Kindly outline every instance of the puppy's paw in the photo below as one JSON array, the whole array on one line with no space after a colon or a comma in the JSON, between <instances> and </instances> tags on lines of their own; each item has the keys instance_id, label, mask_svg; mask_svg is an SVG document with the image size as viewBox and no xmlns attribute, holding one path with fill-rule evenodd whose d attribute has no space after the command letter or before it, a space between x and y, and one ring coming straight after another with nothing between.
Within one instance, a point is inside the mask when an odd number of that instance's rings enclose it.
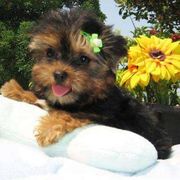
<instances>
[{"instance_id":1,"label":"puppy's paw","mask_svg":"<svg viewBox=\"0 0 180 180\"><path fill-rule=\"evenodd\" d=\"M11 80L10 81L5 83L1 88L0 90L2 95L6 97L8 97L15 100L21 100L21 96L23 92L24 91L18 83L13 79Z\"/></svg>"},{"instance_id":2,"label":"puppy's paw","mask_svg":"<svg viewBox=\"0 0 180 180\"><path fill-rule=\"evenodd\" d=\"M19 101L23 101L28 103L33 104L36 102L37 98L33 93L29 91L26 91L13 79L8 82L7 82L1 87L0 91L3 96Z\"/></svg>"},{"instance_id":3,"label":"puppy's paw","mask_svg":"<svg viewBox=\"0 0 180 180\"><path fill-rule=\"evenodd\" d=\"M36 129L35 130L35 136L39 145L42 146L46 146L54 143L58 141L61 137L79 127L85 126L86 125L90 123L90 121L86 119L79 119L72 117L72 115L64 111L56 111L53 110L49 112L49 114L41 118L40 122Z\"/></svg>"},{"instance_id":4,"label":"puppy's paw","mask_svg":"<svg viewBox=\"0 0 180 180\"><path fill-rule=\"evenodd\" d=\"M64 134L61 130L61 126L60 125L52 127L51 128L44 131L38 129L42 127L38 127L36 130L35 135L37 141L40 146L46 146L56 143L65 133Z\"/></svg>"},{"instance_id":5,"label":"puppy's paw","mask_svg":"<svg viewBox=\"0 0 180 180\"><path fill-rule=\"evenodd\" d=\"M39 125L36 127L35 132L35 136L37 141L40 146L47 146L51 144L55 143L67 132L63 129L63 125L59 124L61 123L55 123L53 120L51 123L51 116L47 115L48 116L43 117Z\"/></svg>"}]
</instances>

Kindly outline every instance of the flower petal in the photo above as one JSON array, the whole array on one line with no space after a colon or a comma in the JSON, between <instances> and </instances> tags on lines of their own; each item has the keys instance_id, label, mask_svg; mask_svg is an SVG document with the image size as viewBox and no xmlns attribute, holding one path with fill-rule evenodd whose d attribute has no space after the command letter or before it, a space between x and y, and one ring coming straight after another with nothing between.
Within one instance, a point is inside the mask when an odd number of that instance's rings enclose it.
<instances>
[{"instance_id":1,"label":"flower petal","mask_svg":"<svg viewBox=\"0 0 180 180\"><path fill-rule=\"evenodd\" d=\"M130 88L133 89L136 87L140 79L139 75L135 74L135 75L131 77L130 82Z\"/></svg>"},{"instance_id":2,"label":"flower petal","mask_svg":"<svg viewBox=\"0 0 180 180\"><path fill-rule=\"evenodd\" d=\"M98 34L94 33L92 35L92 39L97 39L98 38Z\"/></svg>"},{"instance_id":3,"label":"flower petal","mask_svg":"<svg viewBox=\"0 0 180 180\"><path fill-rule=\"evenodd\" d=\"M177 69L179 69L180 71L180 61L174 60L170 63L177 67Z\"/></svg>"},{"instance_id":4,"label":"flower petal","mask_svg":"<svg viewBox=\"0 0 180 180\"><path fill-rule=\"evenodd\" d=\"M159 82L160 79L159 76L153 75L152 77L153 81L158 82Z\"/></svg>"},{"instance_id":5,"label":"flower petal","mask_svg":"<svg viewBox=\"0 0 180 180\"><path fill-rule=\"evenodd\" d=\"M180 53L179 55L177 54L171 54L173 55L167 56L165 61L170 62L174 60L180 61Z\"/></svg>"},{"instance_id":6,"label":"flower petal","mask_svg":"<svg viewBox=\"0 0 180 180\"><path fill-rule=\"evenodd\" d=\"M169 72L171 75L171 76L175 76L175 75L178 71L173 65L169 64L167 64L166 67Z\"/></svg>"},{"instance_id":7,"label":"flower petal","mask_svg":"<svg viewBox=\"0 0 180 180\"><path fill-rule=\"evenodd\" d=\"M166 68L163 64L161 67L161 76L160 74L161 79L165 79L166 75L167 68L166 70Z\"/></svg>"},{"instance_id":8,"label":"flower petal","mask_svg":"<svg viewBox=\"0 0 180 180\"><path fill-rule=\"evenodd\" d=\"M170 46L172 42L172 39L168 38L163 40L165 42L162 44L162 48L161 46L160 49L162 52L165 52Z\"/></svg>"},{"instance_id":9,"label":"flower petal","mask_svg":"<svg viewBox=\"0 0 180 180\"><path fill-rule=\"evenodd\" d=\"M149 73L144 73L140 75L141 84L145 86L147 86L148 85L150 80L150 76Z\"/></svg>"},{"instance_id":10,"label":"flower petal","mask_svg":"<svg viewBox=\"0 0 180 180\"><path fill-rule=\"evenodd\" d=\"M98 47L94 47L93 49L94 53L96 53L100 52L100 49Z\"/></svg>"},{"instance_id":11,"label":"flower petal","mask_svg":"<svg viewBox=\"0 0 180 180\"><path fill-rule=\"evenodd\" d=\"M99 42L99 47L102 47L103 46L101 38Z\"/></svg>"},{"instance_id":12,"label":"flower petal","mask_svg":"<svg viewBox=\"0 0 180 180\"><path fill-rule=\"evenodd\" d=\"M171 76L168 70L166 68L166 73L165 80L168 80L168 82L171 78Z\"/></svg>"},{"instance_id":13,"label":"flower petal","mask_svg":"<svg viewBox=\"0 0 180 180\"><path fill-rule=\"evenodd\" d=\"M139 37L141 38L136 38L136 41L138 45L142 48L146 49L147 48L147 44L151 44L148 42L150 42L150 38L147 37L142 35L142 36Z\"/></svg>"},{"instance_id":14,"label":"flower petal","mask_svg":"<svg viewBox=\"0 0 180 180\"><path fill-rule=\"evenodd\" d=\"M155 70L156 66L156 63L152 61L150 61L146 63L146 69L148 73L150 73Z\"/></svg>"},{"instance_id":15,"label":"flower petal","mask_svg":"<svg viewBox=\"0 0 180 180\"><path fill-rule=\"evenodd\" d=\"M128 70L126 70L122 75L122 80L121 78L120 86L122 86L133 74Z\"/></svg>"},{"instance_id":16,"label":"flower petal","mask_svg":"<svg viewBox=\"0 0 180 180\"><path fill-rule=\"evenodd\" d=\"M176 49L174 49L173 53L178 54L180 54L180 41L179 44Z\"/></svg>"},{"instance_id":17,"label":"flower petal","mask_svg":"<svg viewBox=\"0 0 180 180\"><path fill-rule=\"evenodd\" d=\"M173 42L175 43L171 43L170 47L165 51L166 56L167 55L171 54L171 52L177 48L179 44L179 42Z\"/></svg>"},{"instance_id":18,"label":"flower petal","mask_svg":"<svg viewBox=\"0 0 180 180\"><path fill-rule=\"evenodd\" d=\"M151 72L152 75L160 75L161 71L160 70L160 65L156 64L156 68L152 71Z\"/></svg>"}]
</instances>

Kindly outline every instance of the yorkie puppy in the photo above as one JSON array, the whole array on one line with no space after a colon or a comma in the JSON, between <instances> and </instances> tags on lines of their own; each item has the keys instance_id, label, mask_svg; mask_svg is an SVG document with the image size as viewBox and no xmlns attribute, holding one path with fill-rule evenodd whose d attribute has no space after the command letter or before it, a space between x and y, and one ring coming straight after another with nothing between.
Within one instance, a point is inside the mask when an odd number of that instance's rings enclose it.
<instances>
[{"instance_id":1,"label":"yorkie puppy","mask_svg":"<svg viewBox=\"0 0 180 180\"><path fill-rule=\"evenodd\" d=\"M72 10L52 11L45 15L37 24L31 34L31 41L29 45L30 50L37 63L32 68L32 79L34 86L33 92L23 90L14 79L7 83L0 89L3 95L20 101L24 101L33 104L38 104L38 98L44 98L50 108L48 116L42 117L39 125L36 129L36 137L39 144L45 146L56 142L60 137L78 127L91 123L96 123L127 130L137 133L149 140L156 148L158 152L158 157L164 159L168 157L171 151L171 141L163 127L154 114L145 107L115 85L115 70L120 58L126 55L126 42L123 37L114 35L110 27L101 22L93 14L77 9Z\"/></svg>"}]
</instances>

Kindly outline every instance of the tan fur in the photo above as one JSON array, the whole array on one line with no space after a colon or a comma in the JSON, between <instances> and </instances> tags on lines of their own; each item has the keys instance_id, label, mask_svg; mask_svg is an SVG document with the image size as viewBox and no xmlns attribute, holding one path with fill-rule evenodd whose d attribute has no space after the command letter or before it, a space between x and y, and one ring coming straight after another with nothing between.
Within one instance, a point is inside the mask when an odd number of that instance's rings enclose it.
<instances>
[{"instance_id":1,"label":"tan fur","mask_svg":"<svg viewBox=\"0 0 180 180\"><path fill-rule=\"evenodd\" d=\"M76 128L89 124L91 122L87 119L81 119L81 120L74 118L69 114L67 112L61 111L52 111L46 116L41 118L40 124L36 127L35 132L35 134L38 144L42 146L46 146L50 144L52 144L56 142L65 134L69 132L70 132Z\"/></svg>"},{"instance_id":2,"label":"tan fur","mask_svg":"<svg viewBox=\"0 0 180 180\"><path fill-rule=\"evenodd\" d=\"M54 143L58 141L60 137L69 132L70 132L76 128L79 127L89 124L91 122L87 119L82 119L74 118L68 113L64 111L55 110L51 110L48 115L45 116L40 119L40 123L39 124L35 129L35 136L39 145L44 146ZM12 79L1 87L1 92L3 96L19 101L23 101L32 104L40 106L46 109L47 109L47 106L42 106L45 104L42 104L32 92L23 90L23 89L16 81Z\"/></svg>"},{"instance_id":3,"label":"tan fur","mask_svg":"<svg viewBox=\"0 0 180 180\"><path fill-rule=\"evenodd\" d=\"M54 81L53 73L57 71L64 71L68 74L68 78L64 83L63 85L70 86L72 87L74 93L75 92L81 92L85 90L86 90L87 87L89 87L88 82L89 77L87 77L86 73L81 72L79 71L75 71L69 66L59 61L57 63L57 61L50 64L44 63L42 63L34 65L32 72L32 75L35 82L41 86L50 86L53 84L55 84L55 79ZM59 100L59 102L63 104L65 103L74 102L76 99L75 95L71 94L64 97L59 98L54 96L52 93L53 92L49 90L47 93L47 94L52 102L57 100L58 98Z\"/></svg>"},{"instance_id":4,"label":"tan fur","mask_svg":"<svg viewBox=\"0 0 180 180\"><path fill-rule=\"evenodd\" d=\"M8 97L15 100L20 101L26 102L31 104L35 104L37 100L37 97L30 91L24 91L22 87L13 79L11 80L10 81L5 83L1 88L1 90L0 90L2 95L6 97Z\"/></svg>"},{"instance_id":5,"label":"tan fur","mask_svg":"<svg viewBox=\"0 0 180 180\"><path fill-rule=\"evenodd\" d=\"M80 71L76 71L70 66L59 61L56 61L49 64L45 62L39 63L34 65L32 72L32 74L34 81L40 86L38 87L49 86L56 83L55 82L53 75L53 73L57 71L63 71L67 73L68 75L68 79L62 84L67 86L71 86L74 93L68 95L67 96L58 98L53 95L51 90L47 91L45 95L49 97L49 100L53 102L58 101L62 104L72 103L76 101L77 99L75 92L76 93L78 93L90 90L94 92L94 94L92 94L92 98L96 97L104 98L104 94L103 91L107 89L107 85L111 83L100 80L102 79L97 80L90 77L89 76L86 72ZM93 62L91 63L92 65L90 66L93 66Z\"/></svg>"},{"instance_id":6,"label":"tan fur","mask_svg":"<svg viewBox=\"0 0 180 180\"><path fill-rule=\"evenodd\" d=\"M37 63L33 66L32 73L32 77L34 84L34 91L40 98L41 96L53 104L58 103L63 106L64 105L74 104L78 102L80 95L89 94L88 98L84 97L83 101L81 102L81 106L94 102L98 99L103 99L106 97L108 88L114 85L114 77L109 72L110 69L108 59L105 59L97 54L95 54L87 39L80 33L81 29L77 29L76 27L63 25L59 26L53 25L49 22L40 30L36 30L32 33L31 40L29 47L30 50ZM40 123L35 129L35 135L39 144L45 146L56 142L60 137L78 127L80 127L90 123L91 120L74 118L71 113L50 108L51 110L47 116L41 118ZM1 89L2 95L17 100L37 105L45 109L49 109L46 104L41 102L32 92L23 90L14 79L4 84ZM104 45L103 49L107 49L106 54L109 50L110 55L112 43L110 39L113 39L109 27L103 33L101 38L103 42L106 42L106 46ZM70 87L71 91L67 94L63 96L56 96L51 89L54 84ZM81 65L77 68L71 64L74 61L81 59L82 56L88 57L88 66ZM56 82L54 75L55 72L65 72L67 76L62 82ZM53 49L54 55L49 57L47 54L49 48ZM58 17L60 13L54 12L52 17ZM70 54L63 55L64 51Z\"/></svg>"},{"instance_id":7,"label":"tan fur","mask_svg":"<svg viewBox=\"0 0 180 180\"><path fill-rule=\"evenodd\" d=\"M71 33L70 36L70 38L69 38L71 42L71 46L73 50L77 53L82 52L80 53L85 53L91 55L92 55L92 48L91 48L89 43L83 35L81 35L80 31L79 31L75 33Z\"/></svg>"},{"instance_id":8,"label":"tan fur","mask_svg":"<svg viewBox=\"0 0 180 180\"><path fill-rule=\"evenodd\" d=\"M31 51L35 49L37 50L37 49L41 50L40 49L44 50L46 48L50 46L51 47L57 47L59 44L59 36L53 33L48 33L44 34L39 34L33 37L30 44L29 45L30 52Z\"/></svg>"},{"instance_id":9,"label":"tan fur","mask_svg":"<svg viewBox=\"0 0 180 180\"><path fill-rule=\"evenodd\" d=\"M68 74L68 78L63 83L63 85L72 87L72 93L69 94L63 97L55 97L50 87L45 96L53 103L57 102L57 101L61 104L65 104L74 103L78 98L76 94L89 91L92 92L91 97L88 101L92 101L97 98L101 99L105 98L106 90L110 84L114 83L110 77L105 81L100 78L98 79L94 79L85 71L77 71L66 63L62 61L52 61L47 63L47 61L43 59L46 49L50 46L58 49L58 44L57 39L59 39L56 34L44 34L35 36L32 40L30 46L31 50L39 50L40 53L39 56L41 60L39 63L35 64L32 70L32 75L33 79L40 91L45 87L49 87L56 83L53 74L55 71L65 72ZM69 113L58 110L58 111L53 110L46 116L41 118L39 126L37 126L35 130L35 134L37 141L41 146L45 146L54 143L61 137L66 133L69 132L78 127L80 127L90 123L89 119L81 119L73 118ZM38 104L39 100L37 98L32 92L28 91L24 91L18 84L14 79L4 84L1 89L2 94L7 97L20 101L22 101L40 106L43 108L47 109L47 105ZM88 42L82 35L77 33L78 34L71 34L70 38L71 42L71 47L75 53L83 53L87 55L91 60L88 68L94 69L97 65L95 62L97 57L94 54ZM102 64L101 71L104 72L104 78L106 75L107 67Z\"/></svg>"}]
</instances>

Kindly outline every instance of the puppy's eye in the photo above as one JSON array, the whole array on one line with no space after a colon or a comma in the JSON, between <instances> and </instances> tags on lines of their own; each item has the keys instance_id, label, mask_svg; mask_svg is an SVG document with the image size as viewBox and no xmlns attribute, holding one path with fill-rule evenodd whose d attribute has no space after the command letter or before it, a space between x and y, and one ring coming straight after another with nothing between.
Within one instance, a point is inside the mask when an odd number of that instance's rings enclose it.
<instances>
[{"instance_id":1,"label":"puppy's eye","mask_svg":"<svg viewBox=\"0 0 180 180\"><path fill-rule=\"evenodd\" d=\"M53 48L49 48L48 47L47 52L46 54L48 58L55 58L56 54L56 52Z\"/></svg>"},{"instance_id":2,"label":"puppy's eye","mask_svg":"<svg viewBox=\"0 0 180 180\"><path fill-rule=\"evenodd\" d=\"M87 56L80 56L80 64L88 64L90 60Z\"/></svg>"}]
</instances>

